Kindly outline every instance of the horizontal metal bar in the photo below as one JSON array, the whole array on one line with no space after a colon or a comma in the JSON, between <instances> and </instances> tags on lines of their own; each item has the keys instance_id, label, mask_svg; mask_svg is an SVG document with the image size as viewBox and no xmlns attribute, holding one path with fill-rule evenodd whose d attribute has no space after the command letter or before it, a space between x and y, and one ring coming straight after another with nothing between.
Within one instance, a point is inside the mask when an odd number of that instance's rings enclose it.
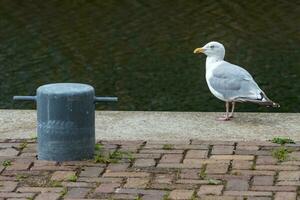
<instances>
[{"instance_id":1,"label":"horizontal metal bar","mask_svg":"<svg viewBox=\"0 0 300 200\"><path fill-rule=\"evenodd\" d=\"M36 101L36 96L13 96L13 100L17 100L32 101Z\"/></svg>"},{"instance_id":2,"label":"horizontal metal bar","mask_svg":"<svg viewBox=\"0 0 300 200\"><path fill-rule=\"evenodd\" d=\"M117 102L118 101L118 97L95 97L94 100L96 102Z\"/></svg>"}]
</instances>

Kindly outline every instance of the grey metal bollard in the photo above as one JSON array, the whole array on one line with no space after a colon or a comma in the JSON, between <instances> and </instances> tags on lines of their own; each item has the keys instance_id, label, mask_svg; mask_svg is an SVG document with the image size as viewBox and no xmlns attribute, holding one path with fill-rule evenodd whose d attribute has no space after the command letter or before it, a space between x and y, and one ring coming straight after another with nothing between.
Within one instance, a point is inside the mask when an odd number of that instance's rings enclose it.
<instances>
[{"instance_id":1,"label":"grey metal bollard","mask_svg":"<svg viewBox=\"0 0 300 200\"><path fill-rule=\"evenodd\" d=\"M38 159L43 160L64 161L90 159L94 156L95 134L95 107L94 103L98 101L117 101L117 97L95 97L94 88L90 85L75 83L58 83L43 85L37 89L37 96L14 96L14 100L35 100L37 103L37 119L38 123L37 127L38 137Z\"/></svg>"}]
</instances>

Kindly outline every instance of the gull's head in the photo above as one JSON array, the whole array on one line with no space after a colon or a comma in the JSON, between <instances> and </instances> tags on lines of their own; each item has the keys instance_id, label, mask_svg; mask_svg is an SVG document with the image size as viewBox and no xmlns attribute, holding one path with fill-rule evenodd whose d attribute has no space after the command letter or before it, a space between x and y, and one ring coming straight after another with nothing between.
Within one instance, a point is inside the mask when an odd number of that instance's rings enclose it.
<instances>
[{"instance_id":1,"label":"gull's head","mask_svg":"<svg viewBox=\"0 0 300 200\"><path fill-rule=\"evenodd\" d=\"M208 43L207 44L200 48L196 48L194 51L195 54L203 53L209 57L215 57L220 59L224 59L225 54L225 50L224 46L221 43L213 41Z\"/></svg>"}]
</instances>

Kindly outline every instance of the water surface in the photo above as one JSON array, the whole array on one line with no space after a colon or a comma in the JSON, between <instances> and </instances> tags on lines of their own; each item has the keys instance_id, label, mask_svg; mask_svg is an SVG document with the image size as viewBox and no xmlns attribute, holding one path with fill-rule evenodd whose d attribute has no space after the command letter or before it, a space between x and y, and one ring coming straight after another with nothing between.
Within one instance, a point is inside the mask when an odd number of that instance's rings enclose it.
<instances>
[{"instance_id":1,"label":"water surface","mask_svg":"<svg viewBox=\"0 0 300 200\"><path fill-rule=\"evenodd\" d=\"M0 0L0 88L0 108L35 108L33 103L20 102L12 103L12 95L34 95L37 87L44 84L56 82L79 82L94 85L97 95L114 95L119 97L118 105L106 104L98 105L97 109L187 111L223 111L224 104L209 93L205 80L205 57L193 55L193 49L213 40L222 42L226 48L226 60L242 66L247 69L270 98L280 103L282 108L274 110L279 112L300 112L300 106L300 8L298 1L271 0L267 1L230 1L224 0L212 1L130 0L95 1L89 0L56 0L42 1L34 0L22 1ZM239 105L238 111L269 111L273 110L250 104Z\"/></svg>"}]
</instances>

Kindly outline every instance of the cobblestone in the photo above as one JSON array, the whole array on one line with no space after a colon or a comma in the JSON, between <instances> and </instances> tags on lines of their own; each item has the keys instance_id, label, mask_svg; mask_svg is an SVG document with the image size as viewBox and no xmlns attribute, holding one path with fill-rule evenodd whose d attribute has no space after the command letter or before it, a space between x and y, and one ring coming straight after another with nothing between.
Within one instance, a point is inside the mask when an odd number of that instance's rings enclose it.
<instances>
[{"instance_id":1,"label":"cobblestone","mask_svg":"<svg viewBox=\"0 0 300 200\"><path fill-rule=\"evenodd\" d=\"M36 160L36 144L32 143L23 150L16 148L25 141L13 140L5 140L5 144L0 142L1 149L0 162L10 160L6 166L0 165L0 200L45 199L115 199L132 200L141 199L145 200L178 199L225 200L272 200L300 200L300 163L299 159L300 149L296 146L292 146L291 159L281 162L272 157L272 150L280 146L269 142L243 142L221 141L202 141L198 140L173 142L169 141L100 141L103 145L103 152L111 152L119 149L124 152L132 152L132 159L120 159L113 163L96 163L92 160L60 162Z\"/></svg>"}]
</instances>

